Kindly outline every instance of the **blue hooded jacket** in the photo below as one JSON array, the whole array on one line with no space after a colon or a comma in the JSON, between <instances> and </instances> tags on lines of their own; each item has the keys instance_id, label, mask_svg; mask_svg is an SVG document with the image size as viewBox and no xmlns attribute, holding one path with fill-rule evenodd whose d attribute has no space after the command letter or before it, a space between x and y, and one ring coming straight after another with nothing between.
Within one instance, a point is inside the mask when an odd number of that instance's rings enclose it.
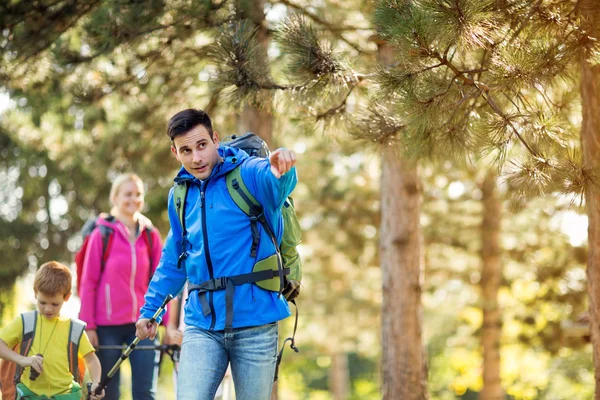
<instances>
[{"instance_id":1,"label":"blue hooded jacket","mask_svg":"<svg viewBox=\"0 0 600 400\"><path fill-rule=\"evenodd\" d=\"M214 167L209 178L203 181L198 180L182 168L175 181L186 180L190 182L185 204L185 220L189 243L187 251L188 255L181 268L177 268L178 259L182 251L182 229L174 203L174 187L169 191L168 212L171 228L166 239L159 264L145 296L145 303L141 310L141 318L151 318L167 295L180 293L187 279L191 283L200 284L210 279L209 266L213 268L213 278L227 277L251 272L255 263L274 254L276 249L260 224L260 244L255 258L250 256L252 237L249 217L236 205L226 187L226 174L235 168L241 168L242 179L250 192L263 206L265 215L280 244L283 232L282 205L297 183L296 167L278 179L271 173L269 159L250 157L242 150L220 145L219 155L225 160ZM250 283L236 286L233 305L233 328L263 325L283 319L291 315L287 302L284 297ZM207 298L211 308L210 314L204 316L197 292L192 292L184 308L186 324L209 330L223 330L226 326L225 289L207 293Z\"/></svg>"}]
</instances>

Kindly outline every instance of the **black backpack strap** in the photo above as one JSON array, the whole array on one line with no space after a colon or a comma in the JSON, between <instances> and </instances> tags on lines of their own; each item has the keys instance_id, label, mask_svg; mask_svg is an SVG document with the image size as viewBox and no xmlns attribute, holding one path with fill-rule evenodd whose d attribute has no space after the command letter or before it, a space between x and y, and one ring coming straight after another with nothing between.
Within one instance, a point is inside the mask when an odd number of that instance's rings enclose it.
<instances>
[{"instance_id":1,"label":"black backpack strap","mask_svg":"<svg viewBox=\"0 0 600 400\"><path fill-rule=\"evenodd\" d=\"M101 234L102 242L103 245L101 263L101 275L104 270L110 244L111 236L113 232L112 228L108 227L104 225L99 225L98 228Z\"/></svg>"},{"instance_id":2,"label":"black backpack strap","mask_svg":"<svg viewBox=\"0 0 600 400\"><path fill-rule=\"evenodd\" d=\"M295 300L289 301L295 306L296 312L294 326L292 336L285 339L279 352L277 357L275 373L274 377L274 381L278 381L278 375L280 364L282 360L283 352L285 348L286 342L290 341L290 348L294 350L298 354L299 350L295 345L295 334L297 329L298 321L298 308Z\"/></svg>"},{"instance_id":3,"label":"black backpack strap","mask_svg":"<svg viewBox=\"0 0 600 400\"><path fill-rule=\"evenodd\" d=\"M188 297L194 291L198 292L201 305L204 316L211 314L211 309L207 299L202 294L213 291L226 290L225 299L226 309L225 332L229 333L233 332L233 301L235 290L235 286L251 283L255 283L260 281L273 279L281 274L285 276L290 273L290 269L286 269L282 271L269 269L260 271L237 275L229 277L224 277L212 279L199 284L188 283Z\"/></svg>"},{"instance_id":4,"label":"black backpack strap","mask_svg":"<svg viewBox=\"0 0 600 400\"><path fill-rule=\"evenodd\" d=\"M152 269L154 265L153 254L153 249L152 232L152 228L148 227L147 226L144 230L147 239L149 256L149 277L148 282L152 281L153 273Z\"/></svg>"},{"instance_id":5,"label":"black backpack strap","mask_svg":"<svg viewBox=\"0 0 600 400\"><path fill-rule=\"evenodd\" d=\"M35 334L38 314L37 311L30 311L21 314L22 326L22 337L21 341L19 354L23 356L27 356L31 348ZM15 385L20 382L20 378L23 372L23 368L17 363L15 375L13 380Z\"/></svg>"}]
</instances>

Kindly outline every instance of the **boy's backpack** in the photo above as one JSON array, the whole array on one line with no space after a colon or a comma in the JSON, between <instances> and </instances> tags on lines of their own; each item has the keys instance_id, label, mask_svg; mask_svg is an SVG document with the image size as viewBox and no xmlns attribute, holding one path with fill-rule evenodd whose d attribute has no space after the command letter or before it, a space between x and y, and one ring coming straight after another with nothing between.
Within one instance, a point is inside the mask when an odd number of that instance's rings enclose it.
<instances>
[{"instance_id":1,"label":"boy's backpack","mask_svg":"<svg viewBox=\"0 0 600 400\"><path fill-rule=\"evenodd\" d=\"M109 251L112 243L113 235L113 229L104 225L98 223L99 218L105 219L106 221L113 222L116 217L102 213L99 217L90 219L85 222L80 232L83 239L83 242L80 248L75 255L76 271L76 283L78 296L81 297L81 282L85 257L88 249L91 234L97 227L101 233L103 246L101 264L101 275L104 270L105 265L109 255ZM149 253L150 266L150 270L151 271L153 264L152 253L153 255L151 229L149 226L144 229L144 235ZM150 272L150 280L153 274Z\"/></svg>"},{"instance_id":2,"label":"boy's backpack","mask_svg":"<svg viewBox=\"0 0 600 400\"><path fill-rule=\"evenodd\" d=\"M66 349L69 363L69 369L74 378L78 383L82 382L83 376L85 371L80 368L78 356L79 343L85 329L86 324L80 320L72 318L70 326L69 341ZM16 398L16 392L15 387L20 381L23 370L18 364L4 360L0 365L0 373L2 392L2 398L7 399ZM16 346L13 350L26 357L34 341L38 311L30 311L21 314L23 330L21 343Z\"/></svg>"}]
</instances>

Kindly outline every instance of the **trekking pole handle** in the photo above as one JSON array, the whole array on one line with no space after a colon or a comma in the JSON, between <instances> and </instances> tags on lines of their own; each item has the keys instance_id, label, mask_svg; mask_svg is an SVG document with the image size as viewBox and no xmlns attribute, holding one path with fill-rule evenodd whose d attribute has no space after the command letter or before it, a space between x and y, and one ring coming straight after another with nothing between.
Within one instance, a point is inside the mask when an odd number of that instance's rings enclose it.
<instances>
[{"instance_id":1,"label":"trekking pole handle","mask_svg":"<svg viewBox=\"0 0 600 400\"><path fill-rule=\"evenodd\" d=\"M166 307L166 306L174 297L170 294L168 294L165 298L162 304L157 310L150 320L149 320L148 324L151 325L153 324Z\"/></svg>"},{"instance_id":2,"label":"trekking pole handle","mask_svg":"<svg viewBox=\"0 0 600 400\"><path fill-rule=\"evenodd\" d=\"M123 353L105 377L96 388L94 391L94 394L100 394L107 385L114 375L119 368L122 362L128 358L131 352L135 349L136 345L140 342L140 338L136 337ZM169 301L171 301L174 297L170 294L165 297L165 298L161 306L157 309L155 313L148 322L148 325L152 325L164 310Z\"/></svg>"}]
</instances>

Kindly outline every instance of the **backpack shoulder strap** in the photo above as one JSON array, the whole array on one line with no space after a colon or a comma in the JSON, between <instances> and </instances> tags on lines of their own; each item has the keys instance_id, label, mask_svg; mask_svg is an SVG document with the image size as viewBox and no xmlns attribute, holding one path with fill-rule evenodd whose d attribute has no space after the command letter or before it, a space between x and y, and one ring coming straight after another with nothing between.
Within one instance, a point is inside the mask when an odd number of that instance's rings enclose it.
<instances>
[{"instance_id":1,"label":"backpack shoulder strap","mask_svg":"<svg viewBox=\"0 0 600 400\"><path fill-rule=\"evenodd\" d=\"M152 228L150 227L145 227L144 230L144 234L146 239L148 251L149 263L149 278L148 282L150 282L152 278L153 274L152 269L154 264L153 255L153 249Z\"/></svg>"},{"instance_id":2,"label":"backpack shoulder strap","mask_svg":"<svg viewBox=\"0 0 600 400\"><path fill-rule=\"evenodd\" d=\"M182 229L185 229L185 202L187 195L188 189L188 185L186 182L176 183L174 190L174 203Z\"/></svg>"},{"instance_id":3,"label":"backpack shoulder strap","mask_svg":"<svg viewBox=\"0 0 600 400\"><path fill-rule=\"evenodd\" d=\"M69 339L67 347L67 351L69 364L69 369L75 380L80 383L79 371L78 364L78 351L80 340L82 336L86 326L84 322L76 318L72 318L70 322Z\"/></svg>"},{"instance_id":4,"label":"backpack shoulder strap","mask_svg":"<svg viewBox=\"0 0 600 400\"><path fill-rule=\"evenodd\" d=\"M237 167L227 173L226 178L227 189L233 200L240 209L249 216L256 215L262 213L262 207L250 192L242 179L241 168Z\"/></svg>"},{"instance_id":5,"label":"backpack shoulder strap","mask_svg":"<svg viewBox=\"0 0 600 400\"><path fill-rule=\"evenodd\" d=\"M98 230L100 231L102 240L103 247L102 251L101 268L101 273L103 272L107 259L109 255L109 250L112 243L112 237L113 229L107 226L103 225L98 225Z\"/></svg>"},{"instance_id":6,"label":"backpack shoulder strap","mask_svg":"<svg viewBox=\"0 0 600 400\"><path fill-rule=\"evenodd\" d=\"M186 201L189 190L189 182L184 180L180 182L176 182L174 189L173 198L174 203L180 224L182 230L181 245L181 253L178 259L177 265L177 269L181 268L182 264L188 257L187 248L188 244L187 239L187 233L185 221L186 205Z\"/></svg>"},{"instance_id":7,"label":"backpack shoulder strap","mask_svg":"<svg viewBox=\"0 0 600 400\"><path fill-rule=\"evenodd\" d=\"M27 312L21 314L22 326L23 328L22 333L22 337L19 351L20 355L27 356L31 348L35 334L38 314L36 310ZM23 372L23 368L17 364L16 371L14 379L15 384L20 382L20 378Z\"/></svg>"}]
</instances>

